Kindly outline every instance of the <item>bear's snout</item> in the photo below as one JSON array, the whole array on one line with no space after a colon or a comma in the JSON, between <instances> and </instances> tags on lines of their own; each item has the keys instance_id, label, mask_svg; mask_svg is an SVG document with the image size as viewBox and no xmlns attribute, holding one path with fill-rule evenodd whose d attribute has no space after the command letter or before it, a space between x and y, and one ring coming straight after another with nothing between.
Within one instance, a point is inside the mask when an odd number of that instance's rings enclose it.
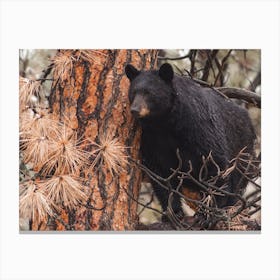
<instances>
[{"instance_id":1,"label":"bear's snout","mask_svg":"<svg viewBox=\"0 0 280 280\"><path fill-rule=\"evenodd\" d=\"M140 110L141 111L137 110L132 111L132 113L135 117L139 118L143 118L149 115L150 113L149 109L145 107L141 108Z\"/></svg>"},{"instance_id":2,"label":"bear's snout","mask_svg":"<svg viewBox=\"0 0 280 280\"><path fill-rule=\"evenodd\" d=\"M139 118L143 118L149 115L150 114L150 110L145 106L132 106L131 109L131 113L132 113L134 117Z\"/></svg>"},{"instance_id":3,"label":"bear's snout","mask_svg":"<svg viewBox=\"0 0 280 280\"><path fill-rule=\"evenodd\" d=\"M139 106L137 106L133 105L133 107L132 105L130 110L133 115L133 116L138 118L139 116L140 110Z\"/></svg>"},{"instance_id":4,"label":"bear's snout","mask_svg":"<svg viewBox=\"0 0 280 280\"><path fill-rule=\"evenodd\" d=\"M136 95L133 102L132 102L130 110L134 117L138 118L142 118L150 114L150 111L148 107L144 97L141 95Z\"/></svg>"}]
</instances>

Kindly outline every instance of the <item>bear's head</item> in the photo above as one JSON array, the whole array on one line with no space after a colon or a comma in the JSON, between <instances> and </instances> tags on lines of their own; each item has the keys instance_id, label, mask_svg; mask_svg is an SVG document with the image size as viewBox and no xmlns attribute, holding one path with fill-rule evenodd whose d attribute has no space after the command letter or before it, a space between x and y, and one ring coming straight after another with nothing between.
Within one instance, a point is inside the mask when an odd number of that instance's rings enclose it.
<instances>
[{"instance_id":1,"label":"bear's head","mask_svg":"<svg viewBox=\"0 0 280 280\"><path fill-rule=\"evenodd\" d=\"M136 118L145 119L155 118L159 118L167 114L172 108L175 94L172 83L174 74L171 64L165 63L160 68L158 71L139 71L133 66L129 64L125 67L125 72L130 82L129 94L130 108L132 113Z\"/></svg>"}]
</instances>

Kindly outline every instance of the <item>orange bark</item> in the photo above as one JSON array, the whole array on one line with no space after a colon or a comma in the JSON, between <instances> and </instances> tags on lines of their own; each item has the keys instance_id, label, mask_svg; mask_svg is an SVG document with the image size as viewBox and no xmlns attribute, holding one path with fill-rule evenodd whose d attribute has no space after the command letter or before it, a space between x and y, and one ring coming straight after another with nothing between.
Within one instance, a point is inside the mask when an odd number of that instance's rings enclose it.
<instances>
[{"instance_id":1,"label":"orange bark","mask_svg":"<svg viewBox=\"0 0 280 280\"><path fill-rule=\"evenodd\" d=\"M77 129L79 136L85 138L89 138L93 141L98 143L101 134L110 133L119 143L128 148L127 155L135 160L139 159L139 150L141 130L135 123L129 111L128 94L129 83L124 72L124 68L127 63L131 63L138 68L150 69L155 67L157 51L153 50L92 50L91 54L95 57L90 61L82 58L75 60L68 74L62 76L60 71L54 71L54 81L50 98L50 105L53 112L62 120L66 117L70 121L72 128ZM113 176L107 166L103 164L98 168L85 170L82 174L86 180L86 189L91 207L80 206L75 210L61 216L62 220L71 228L77 230L133 230L138 222L137 217L137 204L127 193L132 194L137 200L141 179L141 173L131 162L123 165L123 170ZM57 222L57 230L65 230L64 224ZM73 57L76 51L72 51Z\"/></svg>"}]
</instances>

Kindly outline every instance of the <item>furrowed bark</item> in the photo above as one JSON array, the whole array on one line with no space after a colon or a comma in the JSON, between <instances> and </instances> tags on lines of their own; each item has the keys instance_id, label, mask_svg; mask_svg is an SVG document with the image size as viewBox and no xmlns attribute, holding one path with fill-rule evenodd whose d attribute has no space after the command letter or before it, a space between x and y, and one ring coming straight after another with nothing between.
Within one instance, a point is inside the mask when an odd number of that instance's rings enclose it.
<instances>
[{"instance_id":1,"label":"furrowed bark","mask_svg":"<svg viewBox=\"0 0 280 280\"><path fill-rule=\"evenodd\" d=\"M139 151L141 131L134 121L129 111L128 94L129 82L124 73L124 68L127 63L131 63L139 69L151 69L155 67L157 50L91 50L91 54L95 58L90 60L81 58L75 60L69 70L68 75L62 75L60 71L54 71L54 80L49 101L52 112L62 121L68 119L73 129L77 129L79 137L83 139L89 138L96 143L100 143L100 135L110 134L126 147L128 156L135 160L139 159ZM137 198L141 180L141 172L133 165L129 163L122 166L123 170L117 174L112 174L106 165L102 164L92 169L83 170L80 175L86 179L86 192L88 197L87 206L80 206L74 211L65 210L60 217L60 221L55 219L55 230L133 230L138 222L136 213L137 203L131 199L123 189ZM77 56L77 51L63 50L59 52L69 52L70 55ZM87 150L92 151L93 147Z\"/></svg>"}]
</instances>

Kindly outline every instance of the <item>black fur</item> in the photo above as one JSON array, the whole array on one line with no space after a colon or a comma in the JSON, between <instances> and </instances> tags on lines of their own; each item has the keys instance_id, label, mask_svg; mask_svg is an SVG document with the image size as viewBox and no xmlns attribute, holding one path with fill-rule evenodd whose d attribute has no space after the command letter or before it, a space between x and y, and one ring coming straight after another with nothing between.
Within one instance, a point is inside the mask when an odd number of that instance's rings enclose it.
<instances>
[{"instance_id":1,"label":"black fur","mask_svg":"<svg viewBox=\"0 0 280 280\"><path fill-rule=\"evenodd\" d=\"M202 87L191 79L174 74L172 68L169 64L165 64L157 71L146 71L140 72L130 65L126 67L126 73L131 82L129 93L130 106L136 106L135 95L141 95L149 110L149 115L139 119L142 129L142 140L141 147L143 162L147 167L162 177L168 177L171 173L170 168L177 168L178 160L176 156L177 147L183 160L183 171L189 171L188 161L191 160L194 170L193 174L197 177L202 164L202 156L207 156L211 150L214 159L222 169L226 168L229 161L236 156L241 149L247 146L246 152L253 153L255 135L254 130L246 110L240 107L231 101L226 99L210 88ZM155 192L165 212L167 206L168 193L160 186L153 184ZM228 184L228 191L240 192L234 188L241 178L239 174L233 173ZM219 208L236 202L231 199L219 196L217 200ZM179 196L175 196L173 202L173 210L178 213L182 210ZM193 189L198 189L194 183L186 180L183 185ZM209 170L208 176L215 175L216 169L213 165ZM243 180L241 190L248 183Z\"/></svg>"}]
</instances>

